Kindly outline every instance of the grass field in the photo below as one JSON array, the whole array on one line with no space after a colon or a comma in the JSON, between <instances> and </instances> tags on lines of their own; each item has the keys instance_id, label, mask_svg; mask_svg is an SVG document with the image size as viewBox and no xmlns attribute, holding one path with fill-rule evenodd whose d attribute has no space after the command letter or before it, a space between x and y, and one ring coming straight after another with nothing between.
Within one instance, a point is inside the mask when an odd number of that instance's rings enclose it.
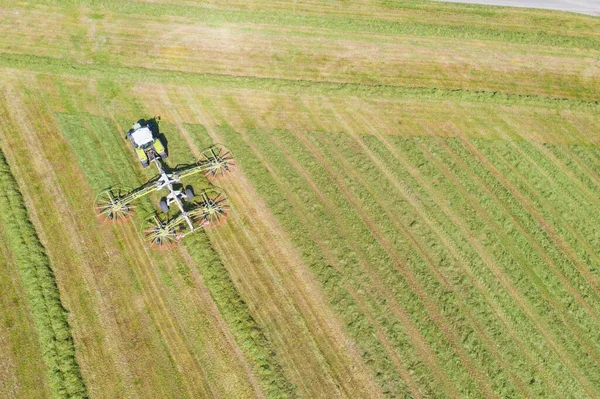
<instances>
[{"instance_id":1,"label":"grass field","mask_svg":"<svg viewBox=\"0 0 600 399\"><path fill-rule=\"evenodd\" d=\"M240 2L47 0L0 3L0 388L1 398L112 398L361 398L600 397L600 160L600 19L566 13L427 2ZM150 251L139 230L145 216L157 209L158 195L141 201L132 221L115 226L99 224L92 206L96 193L113 184L134 188L155 175L153 169L142 169L123 134L136 119L161 115L160 127L168 141L170 167L192 162L212 143L224 144L235 155L236 169L229 177L211 182L201 177L191 180L197 190L214 185L227 194L233 211L225 224L193 235L169 252Z\"/></svg>"}]
</instances>

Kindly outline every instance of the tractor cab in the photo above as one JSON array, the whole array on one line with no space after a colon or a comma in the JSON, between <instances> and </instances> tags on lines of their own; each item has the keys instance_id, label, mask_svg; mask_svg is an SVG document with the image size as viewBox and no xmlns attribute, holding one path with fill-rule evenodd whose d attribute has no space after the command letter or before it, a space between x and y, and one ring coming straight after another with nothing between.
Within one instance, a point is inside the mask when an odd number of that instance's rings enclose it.
<instances>
[{"instance_id":1,"label":"tractor cab","mask_svg":"<svg viewBox=\"0 0 600 399\"><path fill-rule=\"evenodd\" d=\"M155 136L154 132L149 123L143 120L140 120L128 131L127 136L133 146L137 156L144 168L148 166L149 162L158 157L165 159L167 155L163 144L159 138Z\"/></svg>"}]
</instances>

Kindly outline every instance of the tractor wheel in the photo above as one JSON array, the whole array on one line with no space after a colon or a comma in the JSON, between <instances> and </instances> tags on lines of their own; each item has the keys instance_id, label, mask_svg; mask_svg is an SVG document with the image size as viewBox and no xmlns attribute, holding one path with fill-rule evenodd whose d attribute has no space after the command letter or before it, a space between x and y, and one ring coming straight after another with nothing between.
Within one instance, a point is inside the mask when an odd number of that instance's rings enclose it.
<instances>
[{"instance_id":1,"label":"tractor wheel","mask_svg":"<svg viewBox=\"0 0 600 399\"><path fill-rule=\"evenodd\" d=\"M159 204L161 209L163 213L168 213L169 211L169 207L167 203L166 199L162 198Z\"/></svg>"},{"instance_id":2,"label":"tractor wheel","mask_svg":"<svg viewBox=\"0 0 600 399\"><path fill-rule=\"evenodd\" d=\"M143 168L147 168L148 166L148 161L141 161L142 166Z\"/></svg>"},{"instance_id":3,"label":"tractor wheel","mask_svg":"<svg viewBox=\"0 0 600 399\"><path fill-rule=\"evenodd\" d=\"M161 153L159 154L162 159L167 159L167 157L168 157L166 152Z\"/></svg>"},{"instance_id":4,"label":"tractor wheel","mask_svg":"<svg viewBox=\"0 0 600 399\"><path fill-rule=\"evenodd\" d=\"M190 201L193 200L194 196L195 196L193 190L191 186L188 186L185 191L186 198Z\"/></svg>"}]
</instances>

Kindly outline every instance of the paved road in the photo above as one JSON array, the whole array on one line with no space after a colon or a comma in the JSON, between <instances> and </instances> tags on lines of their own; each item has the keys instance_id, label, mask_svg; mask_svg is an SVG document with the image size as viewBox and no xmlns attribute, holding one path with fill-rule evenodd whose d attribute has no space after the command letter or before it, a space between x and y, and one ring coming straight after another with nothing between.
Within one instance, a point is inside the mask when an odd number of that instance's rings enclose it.
<instances>
[{"instance_id":1,"label":"paved road","mask_svg":"<svg viewBox=\"0 0 600 399\"><path fill-rule=\"evenodd\" d=\"M465 3L477 4L496 5L547 9L567 11L596 16L600 16L600 0L437 0L439 1Z\"/></svg>"}]
</instances>

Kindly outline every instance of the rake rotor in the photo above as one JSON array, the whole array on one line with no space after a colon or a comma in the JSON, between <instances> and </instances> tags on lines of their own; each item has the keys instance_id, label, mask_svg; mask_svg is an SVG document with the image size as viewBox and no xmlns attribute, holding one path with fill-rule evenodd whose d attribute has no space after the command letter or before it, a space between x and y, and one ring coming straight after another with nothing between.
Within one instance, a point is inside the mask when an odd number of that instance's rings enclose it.
<instances>
[{"instance_id":1,"label":"rake rotor","mask_svg":"<svg viewBox=\"0 0 600 399\"><path fill-rule=\"evenodd\" d=\"M232 167L234 166L234 162L232 154L222 146L215 145L202 152L202 158L198 163L206 165L205 175L211 177L220 177L225 175L230 172Z\"/></svg>"},{"instance_id":2,"label":"rake rotor","mask_svg":"<svg viewBox=\"0 0 600 399\"><path fill-rule=\"evenodd\" d=\"M202 219L207 227L212 227L216 226L226 219L229 213L230 208L228 204L227 199L223 194L215 190L205 190L201 195L200 201L198 201L199 210L201 211Z\"/></svg>"},{"instance_id":3,"label":"rake rotor","mask_svg":"<svg viewBox=\"0 0 600 399\"><path fill-rule=\"evenodd\" d=\"M135 208L135 205L121 201L122 193L125 193L129 191L118 187L114 187L103 191L96 196L94 206L97 214L103 223L114 222L114 223L127 220L131 215Z\"/></svg>"},{"instance_id":4,"label":"rake rotor","mask_svg":"<svg viewBox=\"0 0 600 399\"><path fill-rule=\"evenodd\" d=\"M146 220L147 227L144 231L145 237L152 249L167 249L173 247L182 238L168 222L162 222L158 217L154 216Z\"/></svg>"},{"instance_id":5,"label":"rake rotor","mask_svg":"<svg viewBox=\"0 0 600 399\"><path fill-rule=\"evenodd\" d=\"M187 235L192 233L198 229L217 226L227 218L230 208L224 195L216 190L210 189L201 193L199 201L193 203L193 208L187 212L183 213L172 219L168 219L163 222L157 216L153 216L146 221L147 227L144 231L145 239L153 249L169 248ZM186 225L188 221L193 221L194 228L186 231Z\"/></svg>"}]
</instances>

